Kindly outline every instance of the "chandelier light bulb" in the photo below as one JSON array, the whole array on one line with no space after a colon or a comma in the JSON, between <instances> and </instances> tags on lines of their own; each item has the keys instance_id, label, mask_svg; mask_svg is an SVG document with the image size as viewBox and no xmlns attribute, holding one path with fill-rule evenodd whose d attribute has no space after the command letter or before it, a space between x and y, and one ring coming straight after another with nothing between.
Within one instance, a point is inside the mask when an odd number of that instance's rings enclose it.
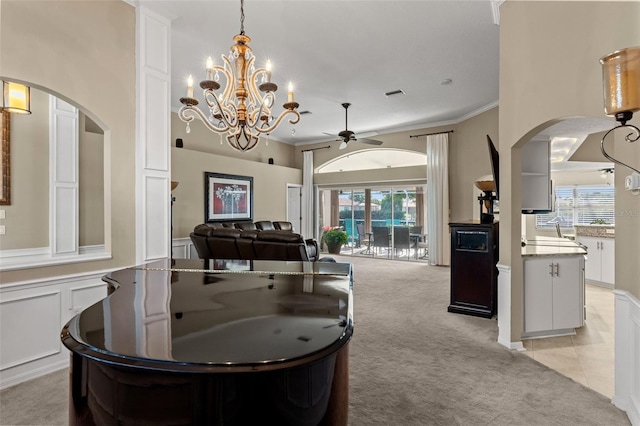
<instances>
[{"instance_id":1,"label":"chandelier light bulb","mask_svg":"<svg viewBox=\"0 0 640 426\"><path fill-rule=\"evenodd\" d=\"M212 58L213 57L209 56L206 61L206 66L207 80L213 80L214 63Z\"/></svg>"},{"instance_id":2,"label":"chandelier light bulb","mask_svg":"<svg viewBox=\"0 0 640 426\"><path fill-rule=\"evenodd\" d=\"M265 68L266 68L265 77L265 81L266 83L270 83L271 81L272 69L272 65L270 60L267 60Z\"/></svg>"},{"instance_id":3,"label":"chandelier light bulb","mask_svg":"<svg viewBox=\"0 0 640 426\"><path fill-rule=\"evenodd\" d=\"M290 103L294 102L294 97L293 86L292 82L289 82L288 85L288 102Z\"/></svg>"},{"instance_id":4,"label":"chandelier light bulb","mask_svg":"<svg viewBox=\"0 0 640 426\"><path fill-rule=\"evenodd\" d=\"M193 79L192 75L189 75L187 79L187 97L189 98L193 98Z\"/></svg>"}]
</instances>

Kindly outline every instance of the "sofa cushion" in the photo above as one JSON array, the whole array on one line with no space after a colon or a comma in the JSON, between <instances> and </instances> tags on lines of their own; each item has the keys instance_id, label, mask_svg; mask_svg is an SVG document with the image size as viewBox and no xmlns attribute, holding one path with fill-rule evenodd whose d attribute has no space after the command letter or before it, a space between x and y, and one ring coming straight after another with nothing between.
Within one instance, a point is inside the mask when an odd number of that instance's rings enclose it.
<instances>
[{"instance_id":1,"label":"sofa cushion","mask_svg":"<svg viewBox=\"0 0 640 426\"><path fill-rule=\"evenodd\" d=\"M256 226L253 222L249 221L244 221L242 222L237 222L234 224L235 228L243 230L257 230Z\"/></svg>"},{"instance_id":2,"label":"sofa cushion","mask_svg":"<svg viewBox=\"0 0 640 426\"><path fill-rule=\"evenodd\" d=\"M278 230L289 231L294 232L293 226L291 222L283 221L274 221L273 224L275 229Z\"/></svg>"},{"instance_id":3,"label":"sofa cushion","mask_svg":"<svg viewBox=\"0 0 640 426\"><path fill-rule=\"evenodd\" d=\"M193 232L195 233L193 234L204 236L208 236L212 233L214 228L208 225L204 224L200 224L195 227Z\"/></svg>"},{"instance_id":4,"label":"sofa cushion","mask_svg":"<svg viewBox=\"0 0 640 426\"><path fill-rule=\"evenodd\" d=\"M244 230L240 233L240 237L236 240L236 244L239 254L242 259L249 260L254 260L256 257L255 252L253 246L254 241L256 240L257 236L261 231L255 230Z\"/></svg>"},{"instance_id":5,"label":"sofa cushion","mask_svg":"<svg viewBox=\"0 0 640 426\"><path fill-rule=\"evenodd\" d=\"M272 222L270 221L259 221L255 222L257 229L262 230L273 230L275 229Z\"/></svg>"},{"instance_id":6,"label":"sofa cushion","mask_svg":"<svg viewBox=\"0 0 640 426\"><path fill-rule=\"evenodd\" d=\"M277 230L271 231L263 231L257 234L257 240L262 241L269 241L289 243L297 243L304 242L303 237L299 234L296 233Z\"/></svg>"}]
</instances>

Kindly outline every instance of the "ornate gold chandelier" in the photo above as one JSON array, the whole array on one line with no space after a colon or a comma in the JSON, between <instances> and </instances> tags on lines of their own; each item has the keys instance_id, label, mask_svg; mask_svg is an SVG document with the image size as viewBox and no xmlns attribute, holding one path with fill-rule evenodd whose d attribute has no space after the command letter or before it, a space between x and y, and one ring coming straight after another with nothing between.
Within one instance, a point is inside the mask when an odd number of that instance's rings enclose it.
<instances>
[{"instance_id":1,"label":"ornate gold chandelier","mask_svg":"<svg viewBox=\"0 0 640 426\"><path fill-rule=\"evenodd\" d=\"M289 82L287 102L283 104L284 111L276 118L271 115L271 109L275 101L276 84L271 81L271 63L267 61L265 68L255 69L255 58L249 46L251 39L244 33L244 0L241 0L241 24L240 33L233 38L235 43L232 47L228 56L222 55L223 66L215 65L210 56L206 63L206 79L200 82L207 112L196 106L200 103L193 96L193 79L190 74L187 84L187 97L181 97L179 101L183 104L178 113L181 120L187 123L186 133L190 132L190 122L199 117L208 129L221 135L225 135L230 146L239 151L246 152L256 147L261 135L267 135L277 128L287 115L294 115L288 120L290 124L297 124L301 117L296 110L299 105L294 99L293 86ZM220 89L219 76L221 72L226 79L226 86L221 95L216 94L216 90Z\"/></svg>"}]
</instances>

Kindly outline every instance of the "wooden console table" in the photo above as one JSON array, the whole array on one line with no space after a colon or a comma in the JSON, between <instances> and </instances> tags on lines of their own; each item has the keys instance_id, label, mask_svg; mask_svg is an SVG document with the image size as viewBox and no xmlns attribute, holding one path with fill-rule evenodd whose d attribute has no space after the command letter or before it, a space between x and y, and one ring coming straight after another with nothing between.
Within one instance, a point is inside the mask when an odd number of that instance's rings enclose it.
<instances>
[{"instance_id":1,"label":"wooden console table","mask_svg":"<svg viewBox=\"0 0 640 426\"><path fill-rule=\"evenodd\" d=\"M347 425L348 409L348 343L353 333L351 265L338 263L223 260L166 260L117 271L104 277L112 290L108 297L77 315L63 328L61 339L71 351L70 425L106 424L320 424Z\"/></svg>"}]
</instances>

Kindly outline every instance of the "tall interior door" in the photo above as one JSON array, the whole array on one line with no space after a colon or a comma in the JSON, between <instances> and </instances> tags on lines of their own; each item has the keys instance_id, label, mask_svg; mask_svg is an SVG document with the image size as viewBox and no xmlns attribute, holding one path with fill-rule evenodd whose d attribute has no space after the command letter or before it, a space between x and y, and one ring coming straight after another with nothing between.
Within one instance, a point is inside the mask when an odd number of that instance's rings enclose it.
<instances>
[{"instance_id":1,"label":"tall interior door","mask_svg":"<svg viewBox=\"0 0 640 426\"><path fill-rule=\"evenodd\" d=\"M302 186L288 186L287 191L287 220L292 223L295 232L301 232L301 210L302 190ZM303 236L306 238L311 238L314 236Z\"/></svg>"}]
</instances>

